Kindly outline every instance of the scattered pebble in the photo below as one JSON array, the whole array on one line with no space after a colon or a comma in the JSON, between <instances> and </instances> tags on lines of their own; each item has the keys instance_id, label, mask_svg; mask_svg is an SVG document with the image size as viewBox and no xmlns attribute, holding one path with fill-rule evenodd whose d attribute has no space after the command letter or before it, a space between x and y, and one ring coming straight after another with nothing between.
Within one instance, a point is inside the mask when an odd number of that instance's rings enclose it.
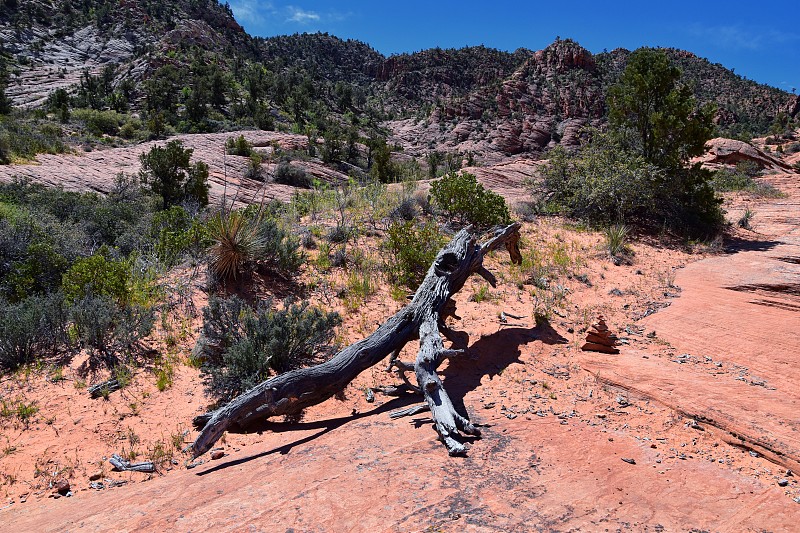
<instances>
[{"instance_id":1,"label":"scattered pebble","mask_svg":"<svg viewBox=\"0 0 800 533\"><path fill-rule=\"evenodd\" d=\"M99 480L102 476L102 472L98 471L90 475L89 478L90 481L95 481Z\"/></svg>"},{"instance_id":2,"label":"scattered pebble","mask_svg":"<svg viewBox=\"0 0 800 533\"><path fill-rule=\"evenodd\" d=\"M635 459L631 458L621 458L622 461L627 463L630 464L635 465L636 463Z\"/></svg>"},{"instance_id":3,"label":"scattered pebble","mask_svg":"<svg viewBox=\"0 0 800 533\"><path fill-rule=\"evenodd\" d=\"M750 456L755 457L759 457L759 454L757 452L750 450L752 451L749 451Z\"/></svg>"},{"instance_id":4,"label":"scattered pebble","mask_svg":"<svg viewBox=\"0 0 800 533\"><path fill-rule=\"evenodd\" d=\"M786 487L789 483L788 479L782 478L784 479L781 479L777 482L778 486L782 487Z\"/></svg>"},{"instance_id":5,"label":"scattered pebble","mask_svg":"<svg viewBox=\"0 0 800 533\"><path fill-rule=\"evenodd\" d=\"M222 458L225 454L223 450L216 450L212 452L210 456L212 460L217 460Z\"/></svg>"}]
</instances>

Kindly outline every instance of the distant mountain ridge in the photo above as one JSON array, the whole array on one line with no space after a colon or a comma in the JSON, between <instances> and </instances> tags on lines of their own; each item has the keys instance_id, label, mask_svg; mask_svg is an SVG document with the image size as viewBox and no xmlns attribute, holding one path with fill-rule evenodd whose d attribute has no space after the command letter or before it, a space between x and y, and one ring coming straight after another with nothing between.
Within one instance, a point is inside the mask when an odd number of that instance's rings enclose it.
<instances>
[{"instance_id":1,"label":"distant mountain ridge","mask_svg":"<svg viewBox=\"0 0 800 533\"><path fill-rule=\"evenodd\" d=\"M280 121L303 122L321 114L332 117L320 123L345 122L345 113L360 115L369 112L412 156L432 150L470 152L488 160L524 153L538 154L557 143L568 145L580 143L580 130L586 124L601 125L606 117L605 93L623 71L630 51L619 49L594 55L570 39L558 39L543 50L506 52L481 46L456 49L432 49L414 53L385 56L364 43L321 33L259 38L248 35L235 19L229 6L212 0L3 0L0 4L0 38L9 76L7 94L15 105L39 108L58 87L75 91L84 71L96 73L113 64L113 88L127 80L132 87L131 108L142 109L145 83L167 64L177 69L174 84L184 84L191 93L197 62L214 64L230 73L233 81L226 100L232 106L244 99L252 84L254 64L266 80L255 102ZM667 54L683 71L684 82L693 87L699 102L716 102L718 109L716 120L723 135L763 134L781 113L797 113L797 98L785 91L748 80L719 65L682 50L666 49ZM303 94L296 94L297 87L305 87Z\"/></svg>"}]
</instances>

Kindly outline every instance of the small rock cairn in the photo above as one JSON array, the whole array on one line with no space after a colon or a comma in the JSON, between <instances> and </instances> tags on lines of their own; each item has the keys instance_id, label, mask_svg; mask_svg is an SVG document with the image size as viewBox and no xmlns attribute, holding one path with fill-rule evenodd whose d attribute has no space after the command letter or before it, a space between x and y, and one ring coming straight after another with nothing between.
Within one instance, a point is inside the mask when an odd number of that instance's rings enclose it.
<instances>
[{"instance_id":1,"label":"small rock cairn","mask_svg":"<svg viewBox=\"0 0 800 533\"><path fill-rule=\"evenodd\" d=\"M618 354L620 351L616 348L617 344L617 337L609 331L602 314L598 319L597 323L592 325L587 334L586 342L581 349L585 351L593 351L611 354Z\"/></svg>"}]
</instances>

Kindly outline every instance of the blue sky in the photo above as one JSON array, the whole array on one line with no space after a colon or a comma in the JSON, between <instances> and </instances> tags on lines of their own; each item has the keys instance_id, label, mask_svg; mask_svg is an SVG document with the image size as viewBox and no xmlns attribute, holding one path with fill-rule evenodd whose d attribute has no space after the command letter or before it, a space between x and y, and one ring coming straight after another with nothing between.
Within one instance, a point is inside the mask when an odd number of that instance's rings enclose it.
<instances>
[{"instance_id":1,"label":"blue sky","mask_svg":"<svg viewBox=\"0 0 800 533\"><path fill-rule=\"evenodd\" d=\"M456 2L360 0L333 2L313 0L228 0L237 19L252 35L265 36L320 31L365 42L384 54L411 52L438 46L444 48L481 45L512 51L520 47L538 50L550 44L556 37L572 38L594 53L621 47L633 50L641 46L656 46L682 48L732 69L742 76L789 91L794 87L800 90L800 27L797 23L797 2L774 0L762 4L751 2L675 1L661 5L641 0L637 2L529 1Z\"/></svg>"}]
</instances>

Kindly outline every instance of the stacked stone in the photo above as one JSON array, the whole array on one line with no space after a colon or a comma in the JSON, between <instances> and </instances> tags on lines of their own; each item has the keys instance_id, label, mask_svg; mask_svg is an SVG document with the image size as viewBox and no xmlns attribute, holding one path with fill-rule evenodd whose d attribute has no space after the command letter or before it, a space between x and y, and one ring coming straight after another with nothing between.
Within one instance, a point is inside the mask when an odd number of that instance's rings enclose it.
<instances>
[{"instance_id":1,"label":"stacked stone","mask_svg":"<svg viewBox=\"0 0 800 533\"><path fill-rule=\"evenodd\" d=\"M619 350L616 348L617 344L617 337L610 332L604 320L604 316L598 316L598 324L593 324L587 335L586 342L581 349L585 351L593 351L611 354L618 354Z\"/></svg>"}]
</instances>

